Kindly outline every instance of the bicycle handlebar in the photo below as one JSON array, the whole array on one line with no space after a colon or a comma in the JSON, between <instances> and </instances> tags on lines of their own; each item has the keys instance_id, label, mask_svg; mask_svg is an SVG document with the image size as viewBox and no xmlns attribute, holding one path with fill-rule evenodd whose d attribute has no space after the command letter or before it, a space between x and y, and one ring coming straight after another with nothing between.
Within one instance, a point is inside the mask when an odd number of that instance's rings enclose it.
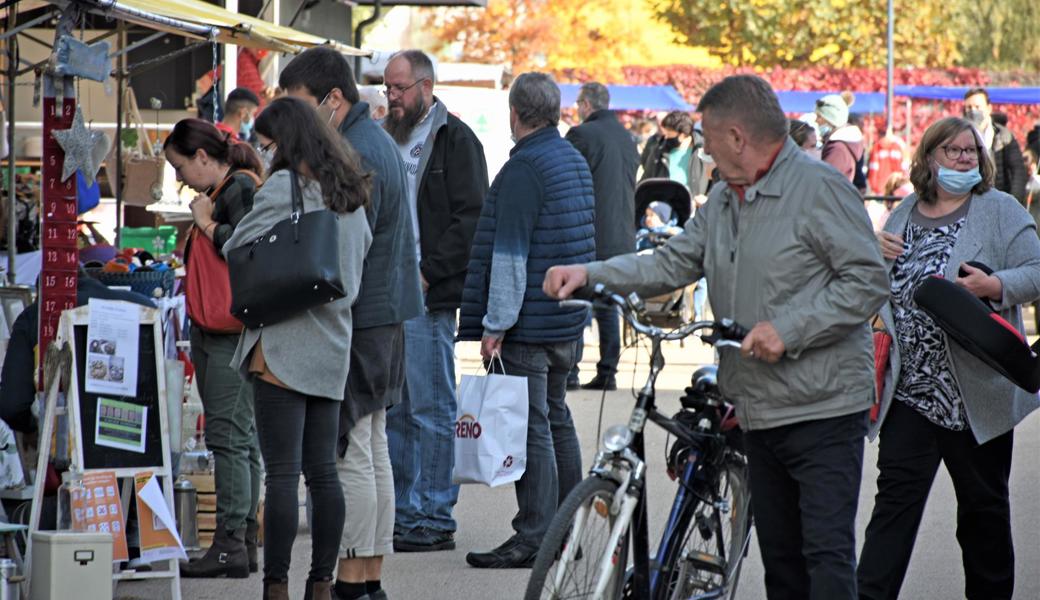
<instances>
[{"instance_id":1,"label":"bicycle handlebar","mask_svg":"<svg viewBox=\"0 0 1040 600\"><path fill-rule=\"evenodd\" d=\"M568 299L558 302L563 307L574 307L591 308L595 302L616 306L621 309L625 319L636 331L654 339L665 341L674 341L683 339L694 333L703 329L713 329L709 336L702 336L703 342L716 346L724 346L739 347L742 340L748 333L748 329L742 326L731 319L725 318L715 321L700 321L688 323L674 330L666 331L643 320L646 312L643 300L634 292L626 298L609 290L602 284L595 284L591 290L592 301L579 299Z\"/></svg>"}]
</instances>

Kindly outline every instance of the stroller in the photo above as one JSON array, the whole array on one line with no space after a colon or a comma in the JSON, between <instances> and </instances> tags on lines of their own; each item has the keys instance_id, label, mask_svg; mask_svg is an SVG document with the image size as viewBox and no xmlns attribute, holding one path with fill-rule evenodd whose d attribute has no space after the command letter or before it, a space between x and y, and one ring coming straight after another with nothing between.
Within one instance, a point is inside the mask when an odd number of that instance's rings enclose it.
<instances>
[{"instance_id":1,"label":"stroller","mask_svg":"<svg viewBox=\"0 0 1040 600\"><path fill-rule=\"evenodd\" d=\"M636 250L640 253L652 253L655 249L664 245L673 236L682 231L682 227L692 214L692 200L689 192L683 184L667 178L651 178L640 182L635 191L635 220L637 229ZM693 284L666 294L645 300L647 315L654 325L665 328L674 328L694 319L694 291L697 285ZM626 345L634 340L635 334L625 322L623 333L623 341Z\"/></svg>"}]
</instances>

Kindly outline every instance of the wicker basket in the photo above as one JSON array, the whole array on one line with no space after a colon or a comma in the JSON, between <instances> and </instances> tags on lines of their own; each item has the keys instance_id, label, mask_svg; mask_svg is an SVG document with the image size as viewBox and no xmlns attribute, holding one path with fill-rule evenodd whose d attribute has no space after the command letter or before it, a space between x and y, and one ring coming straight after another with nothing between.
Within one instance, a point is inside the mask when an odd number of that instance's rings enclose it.
<instances>
[{"instance_id":1,"label":"wicker basket","mask_svg":"<svg viewBox=\"0 0 1040 600\"><path fill-rule=\"evenodd\" d=\"M175 272L171 269L160 271L139 271L122 273L116 272L105 272L100 268L87 269L88 274L97 279L107 286L113 286L130 287L132 291L142 294L149 298L156 298L169 295L172 291L175 280Z\"/></svg>"}]
</instances>

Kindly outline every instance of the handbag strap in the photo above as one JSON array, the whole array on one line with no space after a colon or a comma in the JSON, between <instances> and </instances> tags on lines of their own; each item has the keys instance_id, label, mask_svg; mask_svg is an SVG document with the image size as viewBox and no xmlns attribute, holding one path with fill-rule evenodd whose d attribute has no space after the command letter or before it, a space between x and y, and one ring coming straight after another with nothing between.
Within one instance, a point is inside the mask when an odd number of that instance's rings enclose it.
<instances>
[{"instance_id":1,"label":"handbag strap","mask_svg":"<svg viewBox=\"0 0 1040 600\"><path fill-rule=\"evenodd\" d=\"M293 233L294 243L299 241L299 233L298 224L300 217L304 212L301 192L297 174L295 170L290 170L292 193L291 205L292 207L290 218L293 228Z\"/></svg>"}]
</instances>

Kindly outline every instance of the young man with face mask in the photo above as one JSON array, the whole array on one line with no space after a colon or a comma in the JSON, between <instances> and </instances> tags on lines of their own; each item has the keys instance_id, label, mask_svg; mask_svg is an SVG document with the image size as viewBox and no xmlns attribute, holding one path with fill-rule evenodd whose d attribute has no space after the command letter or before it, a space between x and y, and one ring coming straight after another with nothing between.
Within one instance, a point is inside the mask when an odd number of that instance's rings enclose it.
<instances>
[{"instance_id":1,"label":"young man with face mask","mask_svg":"<svg viewBox=\"0 0 1040 600\"><path fill-rule=\"evenodd\" d=\"M296 56L279 75L279 86L289 94L313 104L321 115L361 156L363 169L373 175L369 204L365 209L374 238L365 259L360 293L353 307L353 328L347 388L341 410L337 467L349 509L342 533L335 588L339 598L385 598L381 585L382 556L393 552L393 512L382 508L394 505L394 492L386 443L385 410L399 401L404 383L404 322L424 313L416 251L416 243L408 201L407 175L395 142L370 116L369 106L361 101L350 65L342 54L328 47L313 47ZM354 450L360 450L375 477L358 477Z\"/></svg>"},{"instance_id":2,"label":"young man with face mask","mask_svg":"<svg viewBox=\"0 0 1040 600\"><path fill-rule=\"evenodd\" d=\"M994 188L1012 195L1024 205L1026 196L1026 184L1029 178L1025 168L1020 146L1013 134L1004 126L994 122L992 118L993 109L987 91L982 88L972 88L965 93L964 99L963 116L979 130L987 147L991 149L995 168Z\"/></svg>"},{"instance_id":3,"label":"young man with face mask","mask_svg":"<svg viewBox=\"0 0 1040 600\"><path fill-rule=\"evenodd\" d=\"M217 125L218 129L232 134L242 141L255 142L255 135L253 129L255 116L260 104L259 98L250 90L246 88L236 88L228 94L225 105L224 116Z\"/></svg>"}]
</instances>

